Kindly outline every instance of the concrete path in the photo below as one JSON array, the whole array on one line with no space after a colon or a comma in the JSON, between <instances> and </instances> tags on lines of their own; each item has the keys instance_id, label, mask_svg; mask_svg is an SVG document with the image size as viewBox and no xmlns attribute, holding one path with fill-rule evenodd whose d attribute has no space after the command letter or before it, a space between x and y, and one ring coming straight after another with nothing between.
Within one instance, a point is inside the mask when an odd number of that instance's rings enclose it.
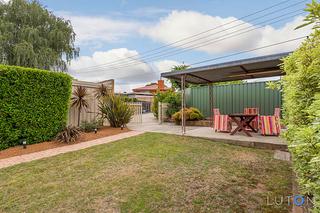
<instances>
[{"instance_id":1,"label":"concrete path","mask_svg":"<svg viewBox=\"0 0 320 213\"><path fill-rule=\"evenodd\" d=\"M0 169L12 166L18 164L31 161L49 157L58 155L64 153L75 151L83 149L102 144L106 144L115 141L139 135L143 133L145 133L141 131L128 131L130 132L123 133L94 140L80 143L72 145L55 148L38 152L13 157L0 160Z\"/></svg>"},{"instance_id":2,"label":"concrete path","mask_svg":"<svg viewBox=\"0 0 320 213\"><path fill-rule=\"evenodd\" d=\"M281 137L269 136L263 136L257 133L252 133L253 137L249 137L241 133L236 133L235 135L231 135L227 133L214 132L212 128L208 127L188 126L186 129L186 136L190 136L194 137L205 138L210 140L223 142L238 145L249 147L263 148L267 149L278 150L287 150L287 145ZM172 123L165 123L159 124L152 114L151 112L147 114L143 114L142 123L131 123L127 126L131 129L136 131L155 132L173 134L177 135L181 135L181 126L176 125Z\"/></svg>"}]
</instances>

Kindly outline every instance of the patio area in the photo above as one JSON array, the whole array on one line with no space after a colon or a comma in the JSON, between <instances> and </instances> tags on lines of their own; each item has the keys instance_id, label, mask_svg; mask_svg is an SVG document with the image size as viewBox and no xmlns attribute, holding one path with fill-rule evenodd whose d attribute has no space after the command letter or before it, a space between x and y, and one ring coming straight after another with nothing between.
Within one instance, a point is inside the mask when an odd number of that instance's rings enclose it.
<instances>
[{"instance_id":1,"label":"patio area","mask_svg":"<svg viewBox=\"0 0 320 213\"><path fill-rule=\"evenodd\" d=\"M213 129L209 127L187 126L185 135L194 137L203 138L210 139L208 140L223 142L242 146L260 148L276 150L287 150L287 145L281 137L269 136L263 136L258 133L252 133L252 137L248 137L243 133L236 133L235 135L231 135L227 133L221 133L213 131ZM127 126L132 130L150 132L154 132L165 133L170 134L181 135L181 126L176 125L172 123L165 123L159 124L157 120L154 117L152 113L146 113L148 114L143 114L142 123L132 123Z\"/></svg>"}]
</instances>

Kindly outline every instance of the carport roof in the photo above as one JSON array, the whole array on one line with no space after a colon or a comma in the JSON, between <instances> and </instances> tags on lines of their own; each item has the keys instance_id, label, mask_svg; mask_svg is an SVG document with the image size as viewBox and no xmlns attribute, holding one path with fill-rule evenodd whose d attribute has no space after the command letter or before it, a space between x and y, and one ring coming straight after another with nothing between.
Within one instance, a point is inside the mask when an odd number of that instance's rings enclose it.
<instances>
[{"instance_id":1,"label":"carport roof","mask_svg":"<svg viewBox=\"0 0 320 213\"><path fill-rule=\"evenodd\" d=\"M182 75L186 75L186 82L194 84L204 84L217 82L221 82L259 78L278 76L285 75L280 68L281 60L284 57L288 56L290 52L283 53L270 55L251 58L210 65L187 69L182 71L170 72L162 73L161 76L166 78L173 79L180 81Z\"/></svg>"}]
</instances>

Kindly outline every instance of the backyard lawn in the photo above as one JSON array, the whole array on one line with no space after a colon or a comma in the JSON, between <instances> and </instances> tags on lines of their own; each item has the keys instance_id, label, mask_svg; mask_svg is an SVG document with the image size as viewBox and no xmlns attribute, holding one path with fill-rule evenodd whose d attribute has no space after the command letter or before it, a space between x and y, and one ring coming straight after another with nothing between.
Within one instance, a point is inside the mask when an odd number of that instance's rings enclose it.
<instances>
[{"instance_id":1,"label":"backyard lawn","mask_svg":"<svg viewBox=\"0 0 320 213\"><path fill-rule=\"evenodd\" d=\"M146 133L142 135L103 145L96 146L91 148L19 165L0 170L0 212L164 212L287 212L288 208L284 202L284 206L267 205L267 195L272 200L277 197L291 195L291 165L286 162L273 159L273 153L270 151L247 148L218 143L202 139L169 135L157 133Z\"/></svg>"}]
</instances>

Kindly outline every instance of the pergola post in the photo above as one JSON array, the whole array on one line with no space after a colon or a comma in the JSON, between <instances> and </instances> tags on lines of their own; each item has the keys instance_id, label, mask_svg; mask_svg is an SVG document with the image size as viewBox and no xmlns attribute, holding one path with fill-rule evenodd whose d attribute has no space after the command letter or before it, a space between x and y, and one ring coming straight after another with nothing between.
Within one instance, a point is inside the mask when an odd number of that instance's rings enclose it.
<instances>
[{"instance_id":1,"label":"pergola post","mask_svg":"<svg viewBox=\"0 0 320 213\"><path fill-rule=\"evenodd\" d=\"M181 117L181 121L182 135L185 135L186 131L186 129L185 124L186 126L185 110L186 105L185 102L185 81L186 75L181 75L181 95L182 99L181 104L181 112L182 110Z\"/></svg>"}]
</instances>

